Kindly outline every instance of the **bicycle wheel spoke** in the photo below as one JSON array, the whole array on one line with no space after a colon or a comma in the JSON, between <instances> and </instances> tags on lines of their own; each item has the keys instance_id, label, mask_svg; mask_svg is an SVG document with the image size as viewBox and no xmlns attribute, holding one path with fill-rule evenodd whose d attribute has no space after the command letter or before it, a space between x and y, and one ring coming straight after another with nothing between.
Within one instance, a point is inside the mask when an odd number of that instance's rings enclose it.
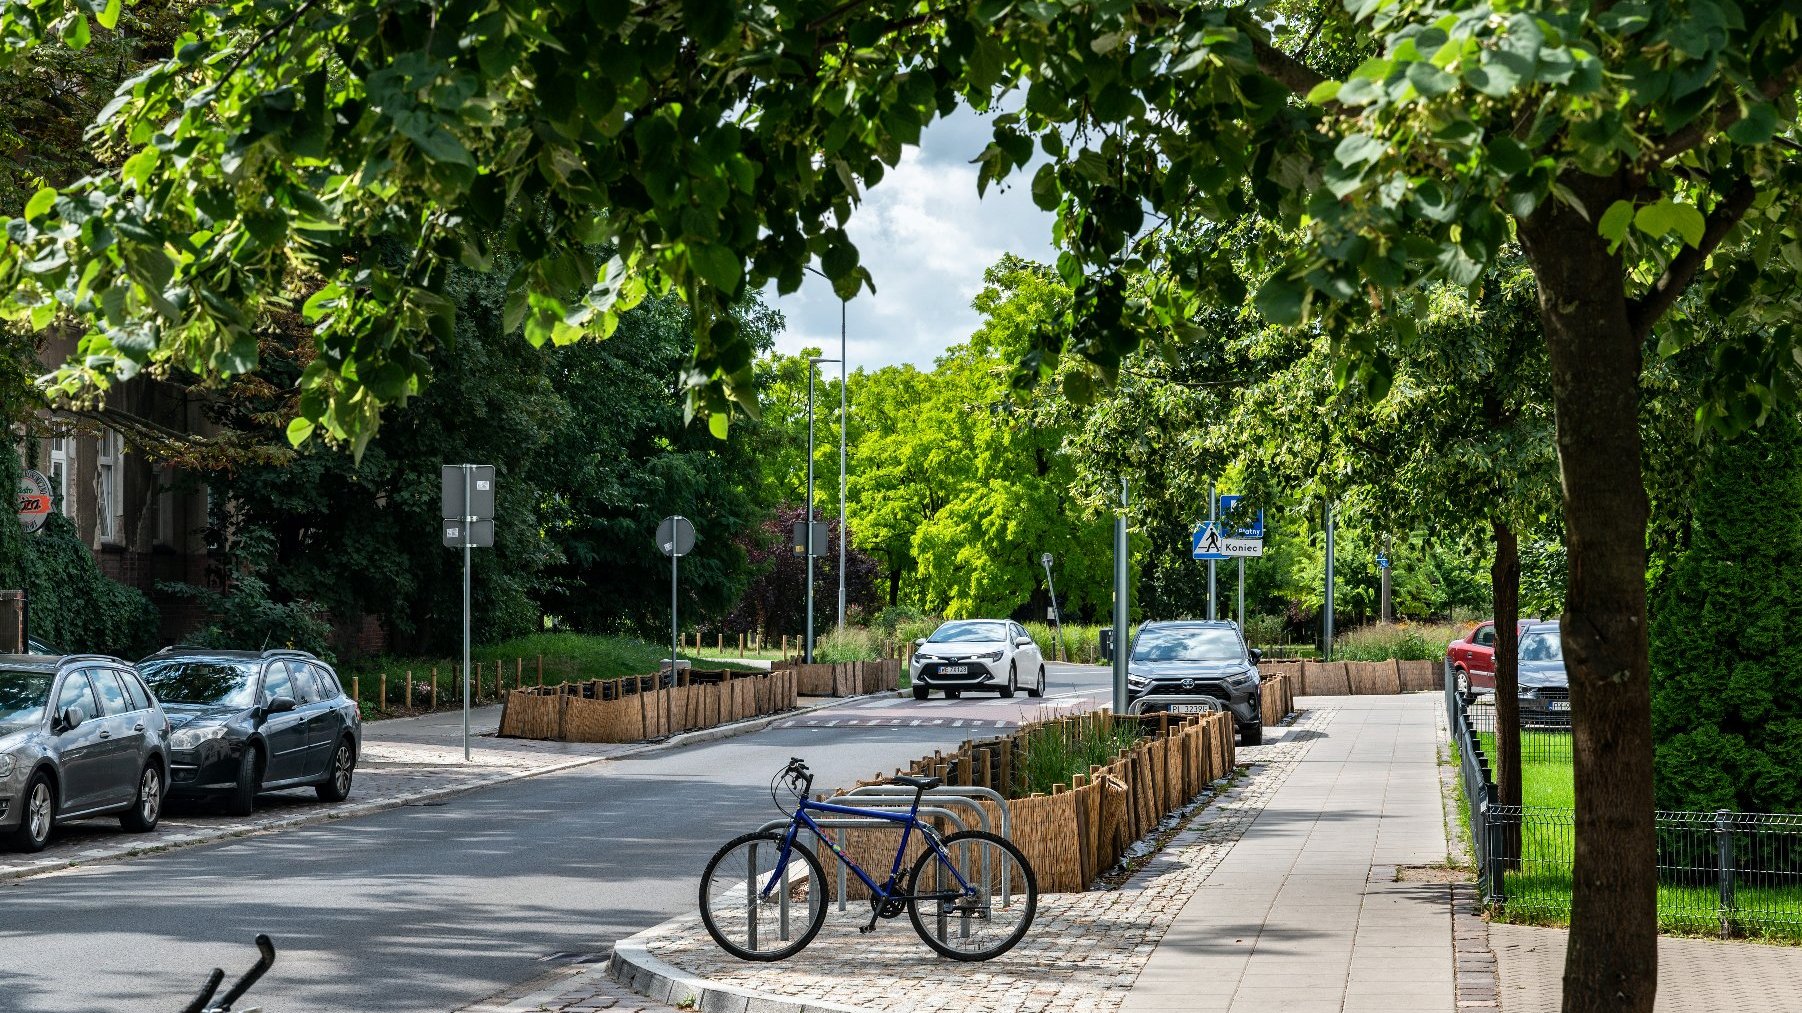
<instances>
[{"instance_id":1,"label":"bicycle wheel spoke","mask_svg":"<svg viewBox=\"0 0 1802 1013\"><path fill-rule=\"evenodd\" d=\"M817 932L825 917L824 875L809 851L796 841L784 856L783 838L770 832L742 837L723 847L709 864L702 880L701 902L704 925L721 948L742 959L759 960L781 959L804 947Z\"/></svg>"},{"instance_id":2,"label":"bicycle wheel spoke","mask_svg":"<svg viewBox=\"0 0 1802 1013\"><path fill-rule=\"evenodd\" d=\"M995 835L975 831L956 834L945 840L943 850L934 849L921 857L909 882L912 921L919 934L938 952L957 959L982 961L1006 952L1026 933L1036 909L1036 890L1029 867L1014 847Z\"/></svg>"}]
</instances>

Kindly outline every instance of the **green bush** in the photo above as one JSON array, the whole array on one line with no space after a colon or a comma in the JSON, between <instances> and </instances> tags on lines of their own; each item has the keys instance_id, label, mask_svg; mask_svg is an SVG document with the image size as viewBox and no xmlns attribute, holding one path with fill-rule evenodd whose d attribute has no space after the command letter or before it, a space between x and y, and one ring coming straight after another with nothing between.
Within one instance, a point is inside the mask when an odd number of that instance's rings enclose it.
<instances>
[{"instance_id":1,"label":"green bush","mask_svg":"<svg viewBox=\"0 0 1802 1013\"><path fill-rule=\"evenodd\" d=\"M1140 726L1132 721L1099 720L1075 724L1074 729L1062 723L1044 725L1028 733L1015 759L1016 797L1024 797L1035 792L1050 793L1057 784L1069 785L1073 775L1088 772L1091 767L1110 763L1120 751L1133 745L1140 736Z\"/></svg>"},{"instance_id":2,"label":"green bush","mask_svg":"<svg viewBox=\"0 0 1802 1013\"><path fill-rule=\"evenodd\" d=\"M329 657L330 626L317 606L307 601L276 602L270 597L268 587L261 579L249 574L241 574L234 579L229 590L224 593L183 583L163 583L158 590L196 600L209 615L209 624L184 639L190 645L223 649L254 650L280 647L307 651L322 657Z\"/></svg>"},{"instance_id":3,"label":"green bush","mask_svg":"<svg viewBox=\"0 0 1802 1013\"><path fill-rule=\"evenodd\" d=\"M918 607L906 604L881 607L867 625L883 637L890 639L906 639L897 635L903 626L910 628L921 624L930 623L935 625L939 621L933 615Z\"/></svg>"},{"instance_id":4,"label":"green bush","mask_svg":"<svg viewBox=\"0 0 1802 1013\"><path fill-rule=\"evenodd\" d=\"M156 608L143 592L111 580L101 572L91 550L77 535L73 522L54 512L40 531L25 538L23 566L30 612L30 634L58 650L74 653L97 652L135 659L156 648L160 620Z\"/></svg>"},{"instance_id":5,"label":"green bush","mask_svg":"<svg viewBox=\"0 0 1802 1013\"><path fill-rule=\"evenodd\" d=\"M1460 627L1449 624L1424 624L1398 622L1360 627L1334 638L1333 661L1436 660L1444 657L1447 644L1464 632Z\"/></svg>"},{"instance_id":6,"label":"green bush","mask_svg":"<svg viewBox=\"0 0 1802 1013\"><path fill-rule=\"evenodd\" d=\"M814 657L817 663L838 663L879 660L882 656L881 649L881 638L870 629L848 626L842 630L833 629L815 641Z\"/></svg>"},{"instance_id":7,"label":"green bush","mask_svg":"<svg viewBox=\"0 0 1802 1013\"><path fill-rule=\"evenodd\" d=\"M1694 530L1689 548L1674 561L1650 615L1656 800L1659 808L1708 811L1720 809L1789 814L1802 807L1802 640L1797 637L1797 619L1802 613L1802 433L1792 413L1775 413L1764 427L1731 441L1717 441L1706 450L1694 502Z\"/></svg>"},{"instance_id":8,"label":"green bush","mask_svg":"<svg viewBox=\"0 0 1802 1013\"><path fill-rule=\"evenodd\" d=\"M1261 648L1285 643L1288 638L1288 629L1285 617L1271 614L1250 615L1245 622L1244 634L1249 644Z\"/></svg>"}]
</instances>

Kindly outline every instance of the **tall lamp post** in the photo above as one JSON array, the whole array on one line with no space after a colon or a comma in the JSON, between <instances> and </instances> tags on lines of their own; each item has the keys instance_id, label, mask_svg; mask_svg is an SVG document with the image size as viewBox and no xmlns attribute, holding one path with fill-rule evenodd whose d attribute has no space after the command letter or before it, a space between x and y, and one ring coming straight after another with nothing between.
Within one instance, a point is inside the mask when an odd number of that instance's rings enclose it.
<instances>
[{"instance_id":1,"label":"tall lamp post","mask_svg":"<svg viewBox=\"0 0 1802 1013\"><path fill-rule=\"evenodd\" d=\"M806 601L804 653L806 663L812 664L814 652L814 561L816 550L814 531L814 489L815 485L814 464L815 435L814 422L814 381L815 369L818 363L840 361L816 356L808 358L808 430L806 516L804 526L804 534L806 545ZM843 531L841 526L841 545L843 540Z\"/></svg>"},{"instance_id":2,"label":"tall lamp post","mask_svg":"<svg viewBox=\"0 0 1802 1013\"><path fill-rule=\"evenodd\" d=\"M839 362L841 370L840 440L839 457L839 515L840 525L837 603L837 628L842 631L846 621L846 567L847 529L846 506L847 493L848 389L847 375L848 363L846 316L846 301L841 297L841 319L840 323L841 355L837 360L817 360ZM824 280L831 281L823 272L809 265L804 268Z\"/></svg>"},{"instance_id":3,"label":"tall lamp post","mask_svg":"<svg viewBox=\"0 0 1802 1013\"><path fill-rule=\"evenodd\" d=\"M1063 661L1063 644L1061 632L1061 611L1058 607L1055 592L1055 586L1052 576L1053 553L1043 552L1040 559L1046 573L1050 598L1051 616L1055 628L1057 660Z\"/></svg>"}]
</instances>

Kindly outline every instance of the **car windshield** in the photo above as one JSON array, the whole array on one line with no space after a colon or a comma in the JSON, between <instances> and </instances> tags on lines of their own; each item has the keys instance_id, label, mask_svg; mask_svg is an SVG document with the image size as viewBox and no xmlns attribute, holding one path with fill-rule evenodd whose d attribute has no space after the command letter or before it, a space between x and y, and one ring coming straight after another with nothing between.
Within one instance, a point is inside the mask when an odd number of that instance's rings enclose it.
<instances>
[{"instance_id":1,"label":"car windshield","mask_svg":"<svg viewBox=\"0 0 1802 1013\"><path fill-rule=\"evenodd\" d=\"M943 625L928 638L928 643L997 642L1006 640L1003 623L990 621L948 623Z\"/></svg>"},{"instance_id":2,"label":"car windshield","mask_svg":"<svg viewBox=\"0 0 1802 1013\"><path fill-rule=\"evenodd\" d=\"M1156 629L1143 631L1136 640L1131 657L1133 661L1158 662L1238 661L1244 657L1238 635L1231 629L1215 628L1190 628Z\"/></svg>"},{"instance_id":3,"label":"car windshield","mask_svg":"<svg viewBox=\"0 0 1802 1013\"><path fill-rule=\"evenodd\" d=\"M185 660L146 661L139 665L139 672L164 703L250 707L255 701L258 665L251 662Z\"/></svg>"},{"instance_id":4,"label":"car windshield","mask_svg":"<svg viewBox=\"0 0 1802 1013\"><path fill-rule=\"evenodd\" d=\"M1518 649L1519 660L1525 662L1539 662L1562 661L1561 639L1557 631L1529 632L1521 637Z\"/></svg>"},{"instance_id":5,"label":"car windshield","mask_svg":"<svg viewBox=\"0 0 1802 1013\"><path fill-rule=\"evenodd\" d=\"M43 719L53 678L53 673L37 671L0 670L0 734L9 733L33 726Z\"/></svg>"}]
</instances>

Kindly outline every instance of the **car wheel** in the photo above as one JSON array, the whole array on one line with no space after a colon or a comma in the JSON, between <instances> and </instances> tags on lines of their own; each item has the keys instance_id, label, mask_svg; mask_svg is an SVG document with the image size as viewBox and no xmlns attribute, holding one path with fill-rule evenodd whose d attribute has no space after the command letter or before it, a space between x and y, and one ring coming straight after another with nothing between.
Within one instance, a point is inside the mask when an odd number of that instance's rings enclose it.
<instances>
[{"instance_id":1,"label":"car wheel","mask_svg":"<svg viewBox=\"0 0 1802 1013\"><path fill-rule=\"evenodd\" d=\"M953 700L961 698L962 690L945 689L942 693L946 699Z\"/></svg>"},{"instance_id":2,"label":"car wheel","mask_svg":"<svg viewBox=\"0 0 1802 1013\"><path fill-rule=\"evenodd\" d=\"M1261 720L1258 724L1242 726L1239 729L1239 746L1256 746L1261 744L1263 739L1263 726Z\"/></svg>"},{"instance_id":3,"label":"car wheel","mask_svg":"<svg viewBox=\"0 0 1802 1013\"><path fill-rule=\"evenodd\" d=\"M119 816L121 827L129 832L142 833L153 831L158 823L164 795L164 783L161 768L156 762L147 763L141 772L136 796L131 807Z\"/></svg>"},{"instance_id":4,"label":"car wheel","mask_svg":"<svg viewBox=\"0 0 1802 1013\"><path fill-rule=\"evenodd\" d=\"M346 799L350 792L354 774L355 752L350 739L346 737L340 740L333 754L327 779L315 786L316 796L323 802L340 802Z\"/></svg>"},{"instance_id":5,"label":"car wheel","mask_svg":"<svg viewBox=\"0 0 1802 1013\"><path fill-rule=\"evenodd\" d=\"M263 768L261 751L257 746L247 744L242 754L235 786L227 798L226 812L234 816L250 816L254 811L255 797L260 791Z\"/></svg>"},{"instance_id":6,"label":"car wheel","mask_svg":"<svg viewBox=\"0 0 1802 1013\"><path fill-rule=\"evenodd\" d=\"M1467 705L1474 701L1475 696L1472 690L1470 676L1467 670L1460 667L1455 670L1456 691L1460 699Z\"/></svg>"},{"instance_id":7,"label":"car wheel","mask_svg":"<svg viewBox=\"0 0 1802 1013\"><path fill-rule=\"evenodd\" d=\"M998 691L1001 698L1010 698L1014 696L1017 690L1017 666L1011 663L1007 681Z\"/></svg>"},{"instance_id":8,"label":"car wheel","mask_svg":"<svg viewBox=\"0 0 1802 1013\"><path fill-rule=\"evenodd\" d=\"M36 852L42 850L48 842L54 822L55 806L55 792L47 773L38 770L31 779L23 795L23 804L19 826L10 834L8 842L15 851Z\"/></svg>"},{"instance_id":9,"label":"car wheel","mask_svg":"<svg viewBox=\"0 0 1802 1013\"><path fill-rule=\"evenodd\" d=\"M1037 676L1037 681L1035 686L1027 690L1028 697L1038 698L1043 696L1046 688L1046 672L1044 667L1040 666Z\"/></svg>"},{"instance_id":10,"label":"car wheel","mask_svg":"<svg viewBox=\"0 0 1802 1013\"><path fill-rule=\"evenodd\" d=\"M913 698L918 701L923 701L928 698L930 691L929 687L915 684L912 688Z\"/></svg>"}]
</instances>

